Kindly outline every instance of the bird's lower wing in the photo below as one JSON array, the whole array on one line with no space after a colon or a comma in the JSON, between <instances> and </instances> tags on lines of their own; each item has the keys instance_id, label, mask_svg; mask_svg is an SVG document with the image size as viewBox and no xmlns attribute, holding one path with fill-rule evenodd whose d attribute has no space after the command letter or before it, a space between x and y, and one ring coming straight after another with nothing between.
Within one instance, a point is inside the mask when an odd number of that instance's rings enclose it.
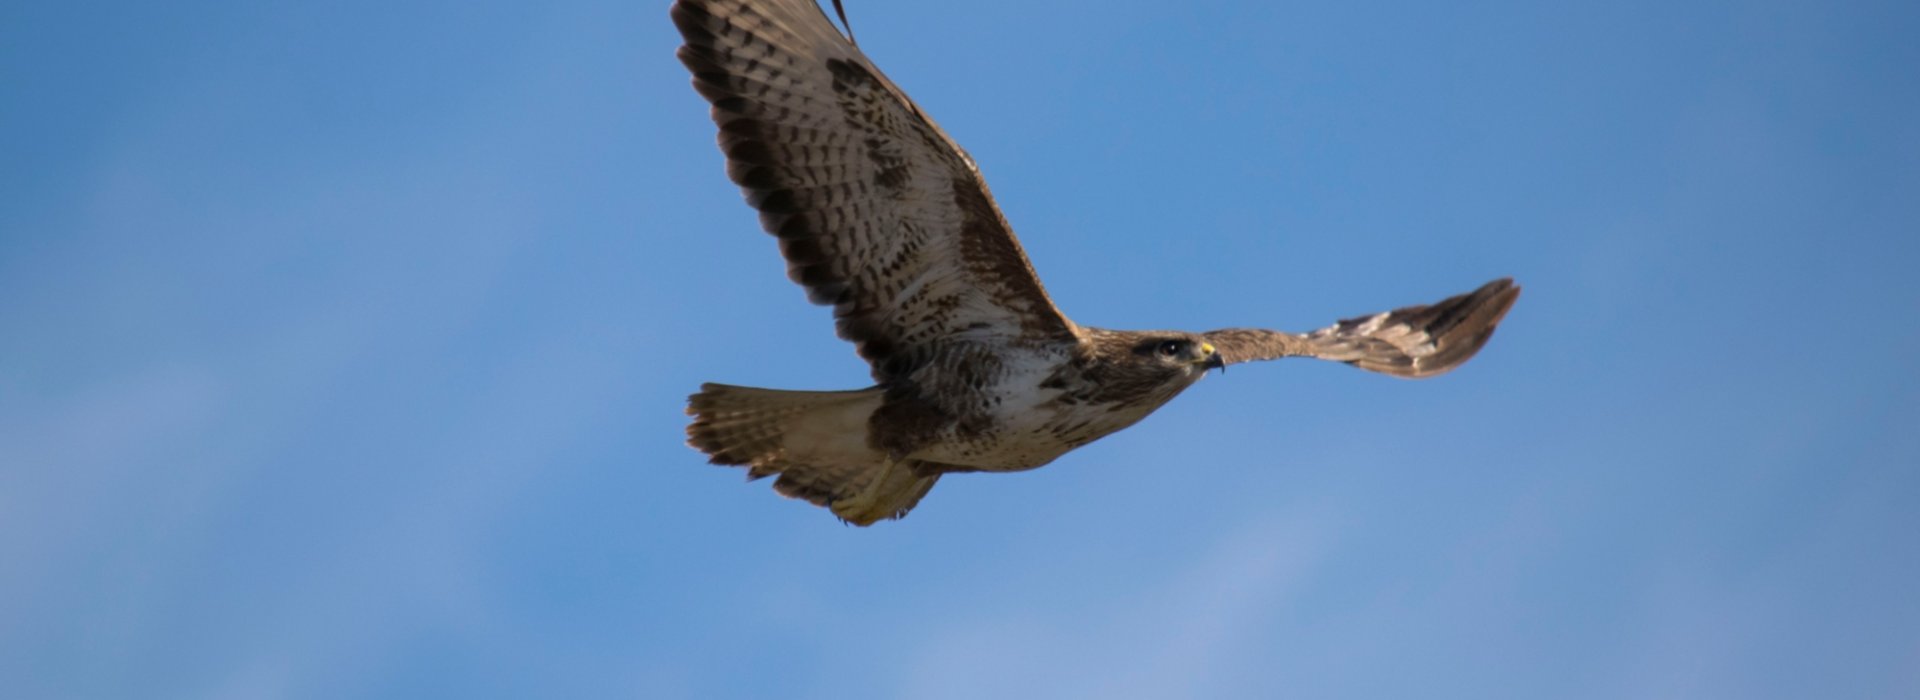
<instances>
[{"instance_id":1,"label":"bird's lower wing","mask_svg":"<svg viewBox=\"0 0 1920 700\"><path fill-rule=\"evenodd\" d=\"M1308 357L1343 362L1360 368L1406 378L1422 378L1442 374L1466 362L1485 344L1519 295L1520 289L1511 279L1498 279L1468 293L1455 296L1430 305L1412 306L1343 321L1303 335L1262 329L1222 329L1204 334L1227 364L1292 357Z\"/></svg>"}]
</instances>

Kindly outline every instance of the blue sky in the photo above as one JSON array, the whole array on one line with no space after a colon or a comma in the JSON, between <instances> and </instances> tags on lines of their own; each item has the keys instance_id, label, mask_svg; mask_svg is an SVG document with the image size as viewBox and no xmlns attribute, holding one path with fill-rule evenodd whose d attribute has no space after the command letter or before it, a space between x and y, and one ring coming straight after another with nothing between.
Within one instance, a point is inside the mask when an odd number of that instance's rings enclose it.
<instances>
[{"instance_id":1,"label":"blue sky","mask_svg":"<svg viewBox=\"0 0 1920 700\"><path fill-rule=\"evenodd\" d=\"M0 14L0 560L0 695L24 698L811 697L1876 698L1920 696L1920 323L1920 7L1902 2L1461 3L853 2L849 11L866 51L976 156L1057 301L1077 322L1119 328L1316 327L1336 318L1437 299L1510 274L1527 290L1488 350L1456 374L1414 383L1301 360L1241 368L1207 380L1145 422L1030 473L949 478L906 520L858 530L715 467L681 444L684 396L705 381L792 388L861 387L866 369L797 288L723 172L703 105L687 85L664 3L17 3Z\"/></svg>"}]
</instances>

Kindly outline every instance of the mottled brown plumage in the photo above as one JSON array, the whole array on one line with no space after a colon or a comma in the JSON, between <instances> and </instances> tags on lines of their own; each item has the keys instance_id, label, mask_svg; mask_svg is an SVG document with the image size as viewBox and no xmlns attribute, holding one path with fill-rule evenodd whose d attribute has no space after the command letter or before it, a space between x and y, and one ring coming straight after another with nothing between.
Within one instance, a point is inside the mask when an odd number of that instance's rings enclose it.
<instances>
[{"instance_id":1,"label":"mottled brown plumage","mask_svg":"<svg viewBox=\"0 0 1920 700\"><path fill-rule=\"evenodd\" d=\"M1487 283L1473 292L1452 297L1430 305L1407 307L1388 312L1343 320L1331 326L1303 335L1260 329L1223 329L1204 333L1205 338L1217 346L1228 364L1300 356L1344 362L1368 370L1409 378L1429 377L1449 371L1474 355L1486 342L1521 290L1509 278Z\"/></svg>"},{"instance_id":2,"label":"mottled brown plumage","mask_svg":"<svg viewBox=\"0 0 1920 700\"><path fill-rule=\"evenodd\" d=\"M812 0L678 0L670 13L686 42L679 52L699 93L711 103L728 174L760 213L762 227L777 237L790 274L814 302L833 306L837 330L870 363L876 386L857 391L788 391L708 384L689 399L689 442L717 464L746 466L750 478L774 477L778 492L828 507L845 521L862 525L905 514L948 472L1027 470L1138 421L1213 370L1231 363L1299 356L1329 359L1396 376L1424 377L1446 372L1475 354L1519 294L1505 279L1442 302L1353 319L1304 335L1246 328L1197 334L1178 331L1116 331L1075 325L1053 305L970 157L836 29Z\"/></svg>"}]
</instances>

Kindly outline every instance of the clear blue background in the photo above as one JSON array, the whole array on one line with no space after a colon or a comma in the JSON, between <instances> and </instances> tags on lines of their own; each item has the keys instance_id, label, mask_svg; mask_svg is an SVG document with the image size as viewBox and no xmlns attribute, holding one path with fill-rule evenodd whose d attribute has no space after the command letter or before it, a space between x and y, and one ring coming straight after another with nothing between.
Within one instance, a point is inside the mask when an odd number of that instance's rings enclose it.
<instances>
[{"instance_id":1,"label":"clear blue background","mask_svg":"<svg viewBox=\"0 0 1920 700\"><path fill-rule=\"evenodd\" d=\"M1055 298L1080 323L1122 328L1315 327L1340 317L1437 299L1510 274L1527 288L1497 339L1459 373L1413 383L1306 360L1245 367L1209 379L1145 422L1031 473L948 478L908 520L855 530L683 447L683 398L703 380L801 389L861 387L867 371L797 288L723 172L705 107L688 87L664 3L12 2L0 19L0 694L10 698L827 697L1920 698L1920 63L1920 6L1910 2L1130 2L852 2L862 46L977 156Z\"/></svg>"}]
</instances>

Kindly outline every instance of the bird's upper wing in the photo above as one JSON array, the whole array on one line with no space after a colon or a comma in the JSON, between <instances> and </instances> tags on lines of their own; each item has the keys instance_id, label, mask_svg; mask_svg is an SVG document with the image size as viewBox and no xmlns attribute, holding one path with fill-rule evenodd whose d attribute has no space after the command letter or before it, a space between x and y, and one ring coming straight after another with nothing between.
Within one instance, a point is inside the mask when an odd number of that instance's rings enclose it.
<instances>
[{"instance_id":1,"label":"bird's upper wing","mask_svg":"<svg viewBox=\"0 0 1920 700\"><path fill-rule=\"evenodd\" d=\"M1034 340L1074 340L1079 332L1053 305L970 157L831 24L814 0L678 0L670 13L686 42L677 55L692 73L695 89L712 103L728 174L759 212L763 228L778 237L792 279L807 288L811 301L834 306L839 336L854 342L879 379L909 370L921 350L957 335Z\"/></svg>"},{"instance_id":2,"label":"bird's upper wing","mask_svg":"<svg viewBox=\"0 0 1920 700\"><path fill-rule=\"evenodd\" d=\"M1203 334L1227 364L1301 356L1345 362L1360 368L1406 378L1425 378L1449 371L1472 357L1486 343L1521 291L1509 278L1492 281L1472 292L1452 297L1431 305L1411 306L1377 314L1343 320L1329 327L1301 335L1261 329L1222 329Z\"/></svg>"}]
</instances>

